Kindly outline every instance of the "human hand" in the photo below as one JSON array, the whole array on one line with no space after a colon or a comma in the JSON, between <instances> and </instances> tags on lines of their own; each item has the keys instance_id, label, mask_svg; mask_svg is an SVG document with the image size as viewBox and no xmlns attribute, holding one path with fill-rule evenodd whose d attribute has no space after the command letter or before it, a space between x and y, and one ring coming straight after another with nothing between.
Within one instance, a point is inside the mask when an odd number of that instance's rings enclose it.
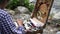
<instances>
[{"instance_id":1,"label":"human hand","mask_svg":"<svg viewBox=\"0 0 60 34\"><path fill-rule=\"evenodd\" d=\"M17 22L19 26L23 26L23 21L19 19L17 19Z\"/></svg>"}]
</instances>

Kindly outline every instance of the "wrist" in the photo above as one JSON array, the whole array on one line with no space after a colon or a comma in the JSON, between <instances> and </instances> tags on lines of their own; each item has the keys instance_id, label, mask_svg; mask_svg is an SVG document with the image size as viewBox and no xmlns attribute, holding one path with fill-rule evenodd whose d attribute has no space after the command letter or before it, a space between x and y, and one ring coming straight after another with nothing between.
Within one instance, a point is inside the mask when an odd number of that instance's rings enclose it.
<instances>
[{"instance_id":1,"label":"wrist","mask_svg":"<svg viewBox=\"0 0 60 34\"><path fill-rule=\"evenodd\" d=\"M18 26L24 26L22 24L18 24Z\"/></svg>"}]
</instances>

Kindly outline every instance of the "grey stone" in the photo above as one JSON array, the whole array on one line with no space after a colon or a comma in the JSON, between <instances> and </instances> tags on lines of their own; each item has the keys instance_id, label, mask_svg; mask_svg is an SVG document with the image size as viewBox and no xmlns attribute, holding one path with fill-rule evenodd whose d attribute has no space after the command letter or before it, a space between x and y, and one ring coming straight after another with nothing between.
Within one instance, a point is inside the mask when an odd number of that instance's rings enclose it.
<instances>
[{"instance_id":1,"label":"grey stone","mask_svg":"<svg viewBox=\"0 0 60 34\"><path fill-rule=\"evenodd\" d=\"M53 7L52 5L51 13L54 13L53 19L60 19L60 14L59 16L60 10L60 0L54 0Z\"/></svg>"},{"instance_id":2,"label":"grey stone","mask_svg":"<svg viewBox=\"0 0 60 34\"><path fill-rule=\"evenodd\" d=\"M60 12L56 13L53 17L53 18L58 19L60 19Z\"/></svg>"},{"instance_id":3,"label":"grey stone","mask_svg":"<svg viewBox=\"0 0 60 34\"><path fill-rule=\"evenodd\" d=\"M21 13L26 14L30 14L29 10L28 9L28 8L21 6L19 6L15 9L16 13L18 13L23 14Z\"/></svg>"},{"instance_id":4,"label":"grey stone","mask_svg":"<svg viewBox=\"0 0 60 34\"><path fill-rule=\"evenodd\" d=\"M5 10L11 15L15 15L15 11L14 10L6 9Z\"/></svg>"},{"instance_id":5,"label":"grey stone","mask_svg":"<svg viewBox=\"0 0 60 34\"><path fill-rule=\"evenodd\" d=\"M60 31L59 31L55 34L60 34Z\"/></svg>"},{"instance_id":6,"label":"grey stone","mask_svg":"<svg viewBox=\"0 0 60 34\"><path fill-rule=\"evenodd\" d=\"M30 18L30 15L28 14L18 14L14 16L15 19L19 18L18 19L26 20Z\"/></svg>"},{"instance_id":7,"label":"grey stone","mask_svg":"<svg viewBox=\"0 0 60 34\"><path fill-rule=\"evenodd\" d=\"M49 26L45 26L47 27L43 30L43 34L56 34L56 31L59 29Z\"/></svg>"},{"instance_id":8,"label":"grey stone","mask_svg":"<svg viewBox=\"0 0 60 34\"><path fill-rule=\"evenodd\" d=\"M60 19L60 9L52 8L50 14L50 15L54 15L52 17L53 21L55 19Z\"/></svg>"}]
</instances>

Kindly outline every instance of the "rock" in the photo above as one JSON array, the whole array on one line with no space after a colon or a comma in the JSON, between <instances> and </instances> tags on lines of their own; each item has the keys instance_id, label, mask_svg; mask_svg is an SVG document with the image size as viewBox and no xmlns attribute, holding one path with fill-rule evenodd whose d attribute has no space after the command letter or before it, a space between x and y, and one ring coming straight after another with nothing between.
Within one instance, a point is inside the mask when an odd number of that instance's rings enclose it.
<instances>
[{"instance_id":1,"label":"rock","mask_svg":"<svg viewBox=\"0 0 60 34\"><path fill-rule=\"evenodd\" d=\"M29 10L25 7L21 6L19 6L15 9L16 13L18 13L23 14L21 13L26 14L30 14Z\"/></svg>"},{"instance_id":2,"label":"rock","mask_svg":"<svg viewBox=\"0 0 60 34\"><path fill-rule=\"evenodd\" d=\"M56 14L57 12L57 10L56 9L52 7L51 10L50 14L53 14L51 13Z\"/></svg>"},{"instance_id":3,"label":"rock","mask_svg":"<svg viewBox=\"0 0 60 34\"><path fill-rule=\"evenodd\" d=\"M14 10L4 9L11 15L15 15L15 11Z\"/></svg>"},{"instance_id":4,"label":"rock","mask_svg":"<svg viewBox=\"0 0 60 34\"><path fill-rule=\"evenodd\" d=\"M58 19L60 19L60 12L56 13L53 17L53 18Z\"/></svg>"},{"instance_id":5,"label":"rock","mask_svg":"<svg viewBox=\"0 0 60 34\"><path fill-rule=\"evenodd\" d=\"M28 14L20 14L21 17L25 19L25 20L30 19L30 15Z\"/></svg>"},{"instance_id":6,"label":"rock","mask_svg":"<svg viewBox=\"0 0 60 34\"><path fill-rule=\"evenodd\" d=\"M30 15L28 14L18 14L14 16L14 18L23 19L21 20L26 20L30 18Z\"/></svg>"},{"instance_id":7,"label":"rock","mask_svg":"<svg viewBox=\"0 0 60 34\"><path fill-rule=\"evenodd\" d=\"M28 0L31 2L36 2L36 0Z\"/></svg>"},{"instance_id":8,"label":"rock","mask_svg":"<svg viewBox=\"0 0 60 34\"><path fill-rule=\"evenodd\" d=\"M60 14L59 16L60 12L60 3L59 5L60 1L60 0L55 0L53 6L52 10L50 11L55 14L53 17L53 19L60 19Z\"/></svg>"},{"instance_id":9,"label":"rock","mask_svg":"<svg viewBox=\"0 0 60 34\"><path fill-rule=\"evenodd\" d=\"M31 3L35 5L36 4L36 0L29 0L30 2Z\"/></svg>"},{"instance_id":10,"label":"rock","mask_svg":"<svg viewBox=\"0 0 60 34\"><path fill-rule=\"evenodd\" d=\"M56 9L57 7L60 8L60 3L59 5L60 1L60 0L55 0L53 5L54 5Z\"/></svg>"},{"instance_id":11,"label":"rock","mask_svg":"<svg viewBox=\"0 0 60 34\"><path fill-rule=\"evenodd\" d=\"M52 8L50 14L51 16L52 14L52 19L60 19L60 9Z\"/></svg>"},{"instance_id":12,"label":"rock","mask_svg":"<svg viewBox=\"0 0 60 34\"><path fill-rule=\"evenodd\" d=\"M56 34L56 31L58 31L58 29L50 26L45 26L47 27L43 30L43 34Z\"/></svg>"},{"instance_id":13,"label":"rock","mask_svg":"<svg viewBox=\"0 0 60 34\"><path fill-rule=\"evenodd\" d=\"M59 31L55 34L60 34L60 31Z\"/></svg>"}]
</instances>

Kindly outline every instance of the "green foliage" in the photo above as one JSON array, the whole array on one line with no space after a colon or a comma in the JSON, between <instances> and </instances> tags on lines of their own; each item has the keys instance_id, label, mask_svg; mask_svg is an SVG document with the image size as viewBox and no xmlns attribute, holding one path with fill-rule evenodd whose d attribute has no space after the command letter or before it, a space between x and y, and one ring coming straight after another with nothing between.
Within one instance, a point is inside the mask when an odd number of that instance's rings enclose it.
<instances>
[{"instance_id":1,"label":"green foliage","mask_svg":"<svg viewBox=\"0 0 60 34\"><path fill-rule=\"evenodd\" d=\"M34 5L32 4L31 5L30 4L28 8L32 13L33 8L34 10Z\"/></svg>"},{"instance_id":2,"label":"green foliage","mask_svg":"<svg viewBox=\"0 0 60 34\"><path fill-rule=\"evenodd\" d=\"M24 3L25 8L26 6L32 13L33 8L34 10L34 5L30 3L29 4L29 0L25 0Z\"/></svg>"},{"instance_id":3,"label":"green foliage","mask_svg":"<svg viewBox=\"0 0 60 34\"><path fill-rule=\"evenodd\" d=\"M17 7L18 3L19 5L19 0L10 0L10 1L7 6L7 8L11 9L15 9L13 8Z\"/></svg>"},{"instance_id":4,"label":"green foliage","mask_svg":"<svg viewBox=\"0 0 60 34\"><path fill-rule=\"evenodd\" d=\"M33 10L34 6L34 5L29 3L29 0L11 0L7 6L6 8L10 9L14 9L19 6L24 6L30 10L31 12Z\"/></svg>"}]
</instances>

